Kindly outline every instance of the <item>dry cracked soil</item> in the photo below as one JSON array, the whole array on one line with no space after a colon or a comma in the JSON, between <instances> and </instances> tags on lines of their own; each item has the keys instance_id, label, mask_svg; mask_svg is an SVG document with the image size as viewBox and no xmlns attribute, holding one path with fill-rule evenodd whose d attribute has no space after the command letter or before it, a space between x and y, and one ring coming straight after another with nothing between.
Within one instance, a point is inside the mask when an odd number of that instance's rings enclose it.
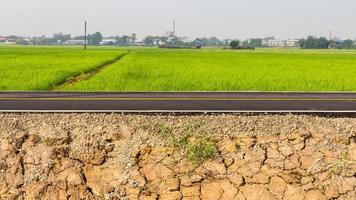
<instances>
[{"instance_id":1,"label":"dry cracked soil","mask_svg":"<svg viewBox=\"0 0 356 200\"><path fill-rule=\"evenodd\" d=\"M224 199L264 199L308 200L317 199L356 199L356 146L355 142L356 124L356 116L284 115L280 114L270 115L225 115L221 114L211 115L160 115L102 114L0 114L0 200L23 199L68 199L72 200L83 199L163 199L171 200L180 199L188 200L209 199L213 200Z\"/></svg>"}]
</instances>

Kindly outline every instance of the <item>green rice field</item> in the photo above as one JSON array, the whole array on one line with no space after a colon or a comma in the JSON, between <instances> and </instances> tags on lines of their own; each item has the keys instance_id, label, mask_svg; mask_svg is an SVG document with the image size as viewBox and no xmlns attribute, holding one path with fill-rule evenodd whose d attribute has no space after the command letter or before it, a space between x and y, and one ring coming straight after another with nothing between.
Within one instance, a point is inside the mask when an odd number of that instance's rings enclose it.
<instances>
[{"instance_id":1,"label":"green rice field","mask_svg":"<svg viewBox=\"0 0 356 200\"><path fill-rule=\"evenodd\" d=\"M89 50L85 52L78 48L66 47L68 48L50 47L10 47L0 46L0 90L22 91L43 90L50 90L56 86L66 81L67 77L76 76L94 69L104 64L114 60L119 56L127 52L123 50Z\"/></svg>"},{"instance_id":2,"label":"green rice field","mask_svg":"<svg viewBox=\"0 0 356 200\"><path fill-rule=\"evenodd\" d=\"M50 90L81 91L126 91L130 92L139 91L356 91L356 51L326 50L310 50L258 49L254 51L244 50L232 50L204 49L200 50L178 49L134 48L130 49L97 47L86 51L73 47L0 47L0 90ZM73 81L67 81L72 77L87 73L112 61L124 54L123 58L93 73L89 76L82 76Z\"/></svg>"}]
</instances>

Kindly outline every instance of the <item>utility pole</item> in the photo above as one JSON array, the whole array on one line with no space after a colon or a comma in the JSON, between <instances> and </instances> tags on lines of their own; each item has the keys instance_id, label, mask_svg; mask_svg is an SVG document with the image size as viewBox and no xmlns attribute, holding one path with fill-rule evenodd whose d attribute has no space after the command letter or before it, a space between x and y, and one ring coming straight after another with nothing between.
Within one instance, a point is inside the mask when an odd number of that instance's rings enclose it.
<instances>
[{"instance_id":1,"label":"utility pole","mask_svg":"<svg viewBox=\"0 0 356 200\"><path fill-rule=\"evenodd\" d=\"M84 50L88 49L87 48L87 21L85 21L84 34Z\"/></svg>"}]
</instances>

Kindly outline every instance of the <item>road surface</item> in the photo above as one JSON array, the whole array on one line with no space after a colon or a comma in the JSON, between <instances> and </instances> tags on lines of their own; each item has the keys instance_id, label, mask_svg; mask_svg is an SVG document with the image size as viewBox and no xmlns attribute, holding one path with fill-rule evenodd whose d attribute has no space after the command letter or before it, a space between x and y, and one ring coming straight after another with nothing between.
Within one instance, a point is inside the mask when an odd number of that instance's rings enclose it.
<instances>
[{"instance_id":1,"label":"road surface","mask_svg":"<svg viewBox=\"0 0 356 200\"><path fill-rule=\"evenodd\" d=\"M356 93L277 93L253 92L239 93L217 92L208 92L168 93L164 92L146 93L75 93L53 92L0 92L0 112L356 112Z\"/></svg>"}]
</instances>

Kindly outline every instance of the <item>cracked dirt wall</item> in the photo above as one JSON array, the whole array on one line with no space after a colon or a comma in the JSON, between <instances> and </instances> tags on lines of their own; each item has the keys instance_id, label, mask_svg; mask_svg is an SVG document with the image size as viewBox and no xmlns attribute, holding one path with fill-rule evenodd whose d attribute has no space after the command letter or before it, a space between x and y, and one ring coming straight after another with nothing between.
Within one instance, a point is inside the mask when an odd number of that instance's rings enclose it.
<instances>
[{"instance_id":1,"label":"cracked dirt wall","mask_svg":"<svg viewBox=\"0 0 356 200\"><path fill-rule=\"evenodd\" d=\"M0 114L0 199L152 199L292 199L356 199L356 146L355 142L356 118L352 116L273 115L149 115L93 114Z\"/></svg>"}]
</instances>

